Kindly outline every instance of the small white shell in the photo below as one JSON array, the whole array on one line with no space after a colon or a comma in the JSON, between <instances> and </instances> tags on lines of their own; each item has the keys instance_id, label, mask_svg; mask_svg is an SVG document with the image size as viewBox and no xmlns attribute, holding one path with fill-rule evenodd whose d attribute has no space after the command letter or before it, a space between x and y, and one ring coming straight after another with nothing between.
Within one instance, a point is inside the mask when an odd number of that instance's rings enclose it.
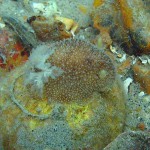
<instances>
[{"instance_id":1,"label":"small white shell","mask_svg":"<svg viewBox=\"0 0 150 150\"><path fill-rule=\"evenodd\" d=\"M124 81L124 85L126 94L128 93L128 88L133 81L133 79L129 77Z\"/></svg>"}]
</instances>

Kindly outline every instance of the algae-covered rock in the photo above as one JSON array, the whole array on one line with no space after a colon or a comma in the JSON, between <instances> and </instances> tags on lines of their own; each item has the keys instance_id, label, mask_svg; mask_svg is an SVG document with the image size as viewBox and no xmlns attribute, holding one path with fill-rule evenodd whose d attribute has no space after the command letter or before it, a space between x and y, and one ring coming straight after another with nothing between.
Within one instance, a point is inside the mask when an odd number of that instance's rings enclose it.
<instances>
[{"instance_id":1,"label":"algae-covered rock","mask_svg":"<svg viewBox=\"0 0 150 150\"><path fill-rule=\"evenodd\" d=\"M102 149L123 131L126 112L125 105L125 97L123 88L116 74L115 68L110 58L102 51L84 41L71 39L69 40L62 41L51 46L38 46L31 55L28 62L23 66L16 69L3 79L1 83L1 96L0 100L1 114L0 123L1 129L1 133L3 137L3 145L5 149L27 150L28 149L38 150L45 149L59 150L64 149L79 149L88 148L98 150Z\"/></svg>"},{"instance_id":2,"label":"algae-covered rock","mask_svg":"<svg viewBox=\"0 0 150 150\"><path fill-rule=\"evenodd\" d=\"M105 36L103 35L109 34L112 39L116 42L122 47L123 47L126 52L130 54L138 55L145 54L149 54L150 46L150 36L149 32L150 28L150 22L148 18L150 17L149 10L149 3L148 1L138 0L109 0L106 0L102 1L98 1L97 5L92 12L91 15L93 22L93 26L100 31L100 33L104 38ZM108 43L105 44L111 44L108 40ZM103 37L102 40L104 41ZM95 0L96 3L97 0Z\"/></svg>"}]
</instances>

